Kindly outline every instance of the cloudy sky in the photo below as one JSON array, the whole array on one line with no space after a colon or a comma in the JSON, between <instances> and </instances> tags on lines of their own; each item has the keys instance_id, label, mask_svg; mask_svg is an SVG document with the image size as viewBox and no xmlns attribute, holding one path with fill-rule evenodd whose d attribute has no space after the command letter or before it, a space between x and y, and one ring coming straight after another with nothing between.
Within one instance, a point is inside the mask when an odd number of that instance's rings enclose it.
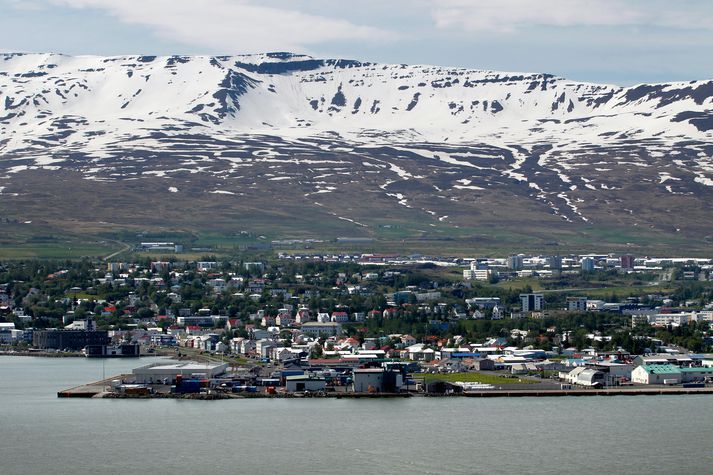
<instances>
[{"instance_id":1,"label":"cloudy sky","mask_svg":"<svg viewBox=\"0 0 713 475\"><path fill-rule=\"evenodd\" d=\"M292 51L323 57L339 57L393 63L432 64L512 71L548 72L578 80L623 84L713 78L713 0L271 0L0 0L0 51L45 52L106 55L129 54L231 54L273 51Z\"/></svg>"}]
</instances>

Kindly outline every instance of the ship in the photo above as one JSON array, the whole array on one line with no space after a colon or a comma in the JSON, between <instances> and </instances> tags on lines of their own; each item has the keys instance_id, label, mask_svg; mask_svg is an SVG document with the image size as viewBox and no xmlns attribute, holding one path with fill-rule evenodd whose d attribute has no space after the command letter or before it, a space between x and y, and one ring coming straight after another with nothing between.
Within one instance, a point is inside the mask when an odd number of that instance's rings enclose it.
<instances>
[{"instance_id":1,"label":"ship","mask_svg":"<svg viewBox=\"0 0 713 475\"><path fill-rule=\"evenodd\" d=\"M87 345L81 352L87 357L101 358L120 357L140 357L140 345L137 343L123 343L125 344L113 345Z\"/></svg>"}]
</instances>

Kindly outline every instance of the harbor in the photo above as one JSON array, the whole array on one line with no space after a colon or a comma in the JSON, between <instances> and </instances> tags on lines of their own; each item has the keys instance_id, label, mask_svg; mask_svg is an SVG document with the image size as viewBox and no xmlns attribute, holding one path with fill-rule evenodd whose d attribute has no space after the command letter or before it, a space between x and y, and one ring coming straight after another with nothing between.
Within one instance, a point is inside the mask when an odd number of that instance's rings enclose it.
<instances>
[{"instance_id":1,"label":"harbor","mask_svg":"<svg viewBox=\"0 0 713 475\"><path fill-rule=\"evenodd\" d=\"M323 374L292 374L300 371L283 371L279 378L257 378L227 364L205 363L169 360L150 364L135 369L130 373L126 373L58 391L57 398L105 398L122 399L169 398L206 400L260 398L399 398L422 397L469 397L474 398L519 397L646 396L713 395L713 387L704 385L687 386L639 385L601 388L564 385L557 387L549 382L521 384L505 389L486 384L437 381L429 384L423 379L412 385L384 385L385 372L380 372L376 369L355 371L347 378L332 377L329 386ZM360 374L366 374L368 381L360 380ZM417 379L413 374L404 377Z\"/></svg>"},{"instance_id":2,"label":"harbor","mask_svg":"<svg viewBox=\"0 0 713 475\"><path fill-rule=\"evenodd\" d=\"M563 461L561 443L544 444L538 450L538 473L560 473L574 470L583 463L611 473L639 473L641 457L614 461L609 457L601 458L601 453L617 455L633 450L652 463L646 466L670 473L707 473L708 458L680 454L705 453L705 443L713 433L713 416L703 409L712 401L707 395L688 394L632 398L520 397L441 397L437 400L420 396L392 399L380 397L329 397L316 401L307 397L244 396L239 402L193 400L186 398L126 396L114 399L56 398L61 388L75 388L87 382L106 383L156 359L106 359L106 378L102 378L103 362L88 358L27 358L10 356L0 359L0 402L10 410L2 424L15 440L0 447L0 455L7 466L16 467L15 473L44 473L53 471L53 464L81 460L82 472L118 473L184 471L224 473L271 473L281 468L298 473L327 473L319 467L338 468L345 473L370 473L377 463L381 473L403 473L405 451L418 467L408 473L476 473L512 473L532 466L529 460L504 463L502 455L514 442L543 438L543 417L550 432L580 454L576 462ZM269 441L285 437L287 421L304 433L315 435L303 443L286 444L271 455L267 469L263 458L253 456ZM196 447L196 430L185 430L197 422L224 430L202 430L199 448L186 456L160 455L174 453L177 448ZM226 458L227 434L239 427L250 433L231 449L234 455ZM651 435L661 428L663 414L677 423L667 425L667 444L651 443ZM434 449L438 427L444 427L451 439ZM590 451L593 431L608 434ZM485 430L489 436L480 438L464 432ZM38 443L48 448L38 456L33 449ZM345 422L351 428L345 441ZM347 443L351 450L338 450Z\"/></svg>"}]
</instances>

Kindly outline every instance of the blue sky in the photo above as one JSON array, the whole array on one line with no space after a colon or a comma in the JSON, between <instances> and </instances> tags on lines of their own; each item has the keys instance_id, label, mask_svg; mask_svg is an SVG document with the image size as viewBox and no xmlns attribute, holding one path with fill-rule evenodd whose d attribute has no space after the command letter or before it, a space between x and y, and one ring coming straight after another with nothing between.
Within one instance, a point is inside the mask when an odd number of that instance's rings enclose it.
<instances>
[{"instance_id":1,"label":"blue sky","mask_svg":"<svg viewBox=\"0 0 713 475\"><path fill-rule=\"evenodd\" d=\"M323 57L343 57L389 63L430 64L510 71L547 72L577 80L622 84L713 78L713 0L265 0L0 0L0 51L45 52L106 55L131 54L232 54L272 51L292 51Z\"/></svg>"}]
</instances>

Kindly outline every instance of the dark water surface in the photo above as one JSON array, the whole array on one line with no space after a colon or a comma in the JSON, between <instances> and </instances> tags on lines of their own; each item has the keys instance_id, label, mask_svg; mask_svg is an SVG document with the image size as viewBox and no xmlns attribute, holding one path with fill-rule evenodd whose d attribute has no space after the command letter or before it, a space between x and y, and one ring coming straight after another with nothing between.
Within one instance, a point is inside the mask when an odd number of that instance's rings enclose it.
<instances>
[{"instance_id":1,"label":"dark water surface","mask_svg":"<svg viewBox=\"0 0 713 475\"><path fill-rule=\"evenodd\" d=\"M212 401L164 400L96 400L55 398L58 390L102 378L102 360L41 358L4 356L0 358L0 470L1 474L140 473L462 473L713 473L713 396L640 396L542 398L445 399L429 398L359 400L314 399L267 399ZM104 370L109 377L153 360L106 360Z\"/></svg>"}]
</instances>

